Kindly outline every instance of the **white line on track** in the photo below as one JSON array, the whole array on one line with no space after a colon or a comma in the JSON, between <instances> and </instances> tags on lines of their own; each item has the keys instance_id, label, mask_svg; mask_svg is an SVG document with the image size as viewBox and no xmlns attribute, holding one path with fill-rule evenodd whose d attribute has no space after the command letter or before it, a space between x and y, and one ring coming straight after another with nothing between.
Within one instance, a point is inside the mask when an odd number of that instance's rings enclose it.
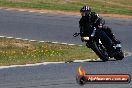
<instances>
[{"instance_id":1,"label":"white line on track","mask_svg":"<svg viewBox=\"0 0 132 88\"><path fill-rule=\"evenodd\" d=\"M7 68L16 68L16 67L30 67L30 66L32 67L32 66L49 65L49 64L62 64L62 63L68 63L68 62L43 62L43 63L36 63L36 64L26 64L26 65L11 65L11 66L0 66L0 69L7 69ZM97 59L74 60L74 61L72 61L72 63L83 63L83 62L89 62L89 61L101 61L101 59L99 58ZM132 53L128 53L128 55L124 57L127 57L132 55ZM109 60L115 60L113 58ZM70 62L69 62L70 63Z\"/></svg>"},{"instance_id":2,"label":"white line on track","mask_svg":"<svg viewBox=\"0 0 132 88\"><path fill-rule=\"evenodd\" d=\"M5 38L11 39L14 37L7 37Z\"/></svg>"},{"instance_id":3,"label":"white line on track","mask_svg":"<svg viewBox=\"0 0 132 88\"><path fill-rule=\"evenodd\" d=\"M55 64L66 63L64 62L45 62L43 63L30 64L22 65L17 65L5 66L0 66L0 69L13 68L19 67L23 67L36 66L42 65Z\"/></svg>"},{"instance_id":4,"label":"white line on track","mask_svg":"<svg viewBox=\"0 0 132 88\"><path fill-rule=\"evenodd\" d=\"M0 38L4 38L6 36L0 36Z\"/></svg>"},{"instance_id":5,"label":"white line on track","mask_svg":"<svg viewBox=\"0 0 132 88\"><path fill-rule=\"evenodd\" d=\"M23 11L21 12L27 11L22 9L21 9L18 11Z\"/></svg>"},{"instance_id":6,"label":"white line on track","mask_svg":"<svg viewBox=\"0 0 132 88\"><path fill-rule=\"evenodd\" d=\"M22 40L22 38L16 38L14 39L21 40Z\"/></svg>"},{"instance_id":7,"label":"white line on track","mask_svg":"<svg viewBox=\"0 0 132 88\"><path fill-rule=\"evenodd\" d=\"M30 11L32 10L28 11L29 12L34 13L36 11Z\"/></svg>"}]
</instances>

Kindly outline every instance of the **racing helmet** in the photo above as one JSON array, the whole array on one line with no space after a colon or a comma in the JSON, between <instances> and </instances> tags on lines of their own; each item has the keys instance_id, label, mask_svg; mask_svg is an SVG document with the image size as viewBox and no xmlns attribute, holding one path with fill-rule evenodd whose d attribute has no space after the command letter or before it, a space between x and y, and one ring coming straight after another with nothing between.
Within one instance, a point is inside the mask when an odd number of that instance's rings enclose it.
<instances>
[{"instance_id":1,"label":"racing helmet","mask_svg":"<svg viewBox=\"0 0 132 88\"><path fill-rule=\"evenodd\" d=\"M85 15L90 13L91 11L91 7L87 6L83 6L80 10L81 13L85 13Z\"/></svg>"}]
</instances>

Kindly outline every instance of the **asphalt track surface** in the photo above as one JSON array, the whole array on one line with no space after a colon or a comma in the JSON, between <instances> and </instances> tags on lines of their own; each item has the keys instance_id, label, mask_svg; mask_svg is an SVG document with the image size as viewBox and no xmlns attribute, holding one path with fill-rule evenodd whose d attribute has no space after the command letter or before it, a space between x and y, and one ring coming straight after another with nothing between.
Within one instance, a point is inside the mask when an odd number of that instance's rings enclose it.
<instances>
[{"instance_id":1,"label":"asphalt track surface","mask_svg":"<svg viewBox=\"0 0 132 88\"><path fill-rule=\"evenodd\" d=\"M123 59L125 60L119 61L97 62L98 61L93 62L75 63L56 64L44 65L37 66L23 67L0 69L0 88L132 88L132 83L126 84L87 84L83 86L81 86L77 84L75 79L77 67L81 65L89 74L128 74L132 75L132 56L130 56ZM9 36L25 38L37 40L50 41L65 42L69 43L82 44L78 36L78 38L71 37L73 33L79 31L78 24L79 16L67 15L56 15L45 13L46 14L25 12L13 11L0 10L0 36ZM107 18L105 18L106 22L106 24L112 27L115 34L117 38L119 38L122 42L123 50L127 51L132 52L132 47L131 49L132 41L132 19Z\"/></svg>"}]
</instances>

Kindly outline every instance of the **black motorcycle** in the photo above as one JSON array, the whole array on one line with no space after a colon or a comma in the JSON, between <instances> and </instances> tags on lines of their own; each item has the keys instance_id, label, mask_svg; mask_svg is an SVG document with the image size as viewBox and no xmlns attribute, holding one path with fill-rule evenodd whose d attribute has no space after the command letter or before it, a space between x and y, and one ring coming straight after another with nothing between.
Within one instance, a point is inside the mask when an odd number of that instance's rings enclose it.
<instances>
[{"instance_id":1,"label":"black motorcycle","mask_svg":"<svg viewBox=\"0 0 132 88\"><path fill-rule=\"evenodd\" d=\"M92 49L103 62L110 60L109 59L109 58L113 58L113 57L117 60L122 60L124 58L124 54L121 48L121 44L119 40L119 43L115 44L113 42L107 35L104 31L100 29L96 29L95 27L91 27L93 31L91 33L90 32L88 36L85 36L81 37L82 41L85 41L86 43L86 45L87 47ZM80 33L76 33L72 36L77 37L79 34L80 36Z\"/></svg>"}]
</instances>

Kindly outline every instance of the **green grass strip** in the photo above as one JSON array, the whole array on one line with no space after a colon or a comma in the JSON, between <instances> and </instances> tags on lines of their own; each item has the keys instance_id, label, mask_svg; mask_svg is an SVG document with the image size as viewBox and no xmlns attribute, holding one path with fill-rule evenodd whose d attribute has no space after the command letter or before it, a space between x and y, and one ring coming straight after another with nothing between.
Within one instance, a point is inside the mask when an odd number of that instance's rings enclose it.
<instances>
[{"instance_id":1,"label":"green grass strip","mask_svg":"<svg viewBox=\"0 0 132 88\"><path fill-rule=\"evenodd\" d=\"M77 59L93 59L97 58L97 57L94 52L90 49L89 50L86 46L82 46L74 45L72 46L60 44L54 44L49 42L47 43L32 42L28 41L18 40L14 39L0 38L0 66L5 65L28 64L34 63L47 62L47 61L49 62L54 61L52 62L65 61L69 61Z\"/></svg>"},{"instance_id":2,"label":"green grass strip","mask_svg":"<svg viewBox=\"0 0 132 88\"><path fill-rule=\"evenodd\" d=\"M52 3L48 3L44 2L43 3L37 2L19 2L4 0L0 0L0 6L15 7L26 8L30 8L43 9L56 10L71 11L79 11L80 7L82 7L84 5L90 5L93 9L93 11L100 13L108 13L121 14L132 15L132 11L130 7L129 9L126 5L126 8L119 6L113 5L109 5L109 7L106 3L102 3L98 1L92 2L93 1L88 1L80 2L82 1L78 2L80 1L66 3L61 4L63 3L54 3L56 2Z\"/></svg>"},{"instance_id":3,"label":"green grass strip","mask_svg":"<svg viewBox=\"0 0 132 88\"><path fill-rule=\"evenodd\" d=\"M22 3L16 2L12 2L0 1L0 6L6 6L17 7L30 8L44 9L56 10L60 10L71 11L76 11L79 9L75 7L65 6L67 5L63 5L59 4L61 5L56 4L52 4L44 3L43 4L39 3L32 3L20 2Z\"/></svg>"}]
</instances>

